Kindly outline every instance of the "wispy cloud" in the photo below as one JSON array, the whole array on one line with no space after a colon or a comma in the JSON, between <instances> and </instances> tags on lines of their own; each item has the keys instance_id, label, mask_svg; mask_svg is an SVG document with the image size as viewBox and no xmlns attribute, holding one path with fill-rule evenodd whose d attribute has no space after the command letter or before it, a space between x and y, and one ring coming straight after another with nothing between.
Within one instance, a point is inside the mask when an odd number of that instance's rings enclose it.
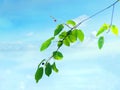
<instances>
[{"instance_id":1,"label":"wispy cloud","mask_svg":"<svg viewBox=\"0 0 120 90\"><path fill-rule=\"evenodd\" d=\"M93 67L95 68L87 68L85 69L83 68L79 70L79 69L74 70L70 69L72 70L67 69L69 70L64 70L64 74L63 72L60 72L60 81L58 78L57 81L59 81L59 84L58 83L56 84L55 85L60 88L59 86L57 86L62 84L62 87L61 88L65 88L64 87L72 89L76 89L89 90L104 90L108 89L109 90L109 89L111 90L115 89L117 84L119 81L115 75L109 72L98 66ZM65 80L64 81L64 82L61 81ZM109 88L113 88L111 89Z\"/></svg>"},{"instance_id":2,"label":"wispy cloud","mask_svg":"<svg viewBox=\"0 0 120 90\"><path fill-rule=\"evenodd\" d=\"M84 15L82 15L78 17L73 19L77 24L85 19L89 17L90 16ZM86 23L82 23L79 27L85 27L86 25Z\"/></svg>"},{"instance_id":3,"label":"wispy cloud","mask_svg":"<svg viewBox=\"0 0 120 90\"><path fill-rule=\"evenodd\" d=\"M99 57L100 56L109 56L113 55L113 56L120 53L119 48L120 43L119 40L110 41L106 41L102 49L100 50L99 51L98 46L97 39L93 40L87 40L83 43L77 43L69 48L64 47L63 49L64 49L65 59L70 60L74 60L72 59L77 60L90 60L94 58L94 59Z\"/></svg>"},{"instance_id":4,"label":"wispy cloud","mask_svg":"<svg viewBox=\"0 0 120 90\"><path fill-rule=\"evenodd\" d=\"M25 35L29 37L30 37L34 35L34 32L29 32Z\"/></svg>"},{"instance_id":5,"label":"wispy cloud","mask_svg":"<svg viewBox=\"0 0 120 90\"><path fill-rule=\"evenodd\" d=\"M24 82L22 80L20 83L20 88L21 90L25 90L26 87Z\"/></svg>"},{"instance_id":6,"label":"wispy cloud","mask_svg":"<svg viewBox=\"0 0 120 90\"><path fill-rule=\"evenodd\" d=\"M1 41L0 46L0 51L4 52L7 51L5 52L12 51L31 51L37 49L37 48L39 44L39 42L37 43L33 43L35 44L28 42L30 43L26 42L28 43L21 41L17 41L15 42L4 42L2 43ZM37 46L37 44L38 44L38 45Z\"/></svg>"}]
</instances>

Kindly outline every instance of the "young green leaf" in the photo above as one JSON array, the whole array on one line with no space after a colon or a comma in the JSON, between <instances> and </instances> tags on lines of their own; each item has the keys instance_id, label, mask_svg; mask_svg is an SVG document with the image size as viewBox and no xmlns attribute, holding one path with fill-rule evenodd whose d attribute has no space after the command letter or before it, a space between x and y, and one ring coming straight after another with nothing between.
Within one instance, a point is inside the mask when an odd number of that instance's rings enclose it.
<instances>
[{"instance_id":1,"label":"young green leaf","mask_svg":"<svg viewBox=\"0 0 120 90\"><path fill-rule=\"evenodd\" d=\"M98 31L96 35L97 36L98 36L104 32L105 31L109 29L110 25L106 24L103 24L102 26Z\"/></svg>"},{"instance_id":2,"label":"young green leaf","mask_svg":"<svg viewBox=\"0 0 120 90\"><path fill-rule=\"evenodd\" d=\"M80 41L83 42L84 38L84 32L83 34L82 30L77 30L77 36Z\"/></svg>"},{"instance_id":3,"label":"young green leaf","mask_svg":"<svg viewBox=\"0 0 120 90\"><path fill-rule=\"evenodd\" d=\"M42 77L43 75L43 67L39 67L41 68L38 68L35 74L35 78L37 84L38 82Z\"/></svg>"},{"instance_id":4,"label":"young green leaf","mask_svg":"<svg viewBox=\"0 0 120 90\"><path fill-rule=\"evenodd\" d=\"M58 41L58 45L57 43L58 48L62 46L63 45L63 41Z\"/></svg>"},{"instance_id":5,"label":"young green leaf","mask_svg":"<svg viewBox=\"0 0 120 90\"><path fill-rule=\"evenodd\" d=\"M76 39L77 41L77 29L75 29L71 32L72 36L73 34Z\"/></svg>"},{"instance_id":6,"label":"young green leaf","mask_svg":"<svg viewBox=\"0 0 120 90\"><path fill-rule=\"evenodd\" d=\"M67 34L66 30L65 32L64 30L59 36L60 39L63 39Z\"/></svg>"},{"instance_id":7,"label":"young green leaf","mask_svg":"<svg viewBox=\"0 0 120 90\"><path fill-rule=\"evenodd\" d=\"M57 60L61 60L63 57L62 53L58 51L54 51L53 54L53 58Z\"/></svg>"},{"instance_id":8,"label":"young green leaf","mask_svg":"<svg viewBox=\"0 0 120 90\"><path fill-rule=\"evenodd\" d=\"M77 40L75 36L71 34L71 35L68 36L70 42L73 43Z\"/></svg>"},{"instance_id":9,"label":"young green leaf","mask_svg":"<svg viewBox=\"0 0 120 90\"><path fill-rule=\"evenodd\" d=\"M48 64L47 62L45 69L45 74L49 77L51 75L52 71L52 67L49 62Z\"/></svg>"},{"instance_id":10,"label":"young green leaf","mask_svg":"<svg viewBox=\"0 0 120 90\"><path fill-rule=\"evenodd\" d=\"M98 46L100 50L103 46L104 44L104 37L102 35L98 40Z\"/></svg>"},{"instance_id":11,"label":"young green leaf","mask_svg":"<svg viewBox=\"0 0 120 90\"><path fill-rule=\"evenodd\" d=\"M76 24L73 20L69 20L68 19L67 24L69 24L73 26L77 25Z\"/></svg>"},{"instance_id":12,"label":"young green leaf","mask_svg":"<svg viewBox=\"0 0 120 90\"><path fill-rule=\"evenodd\" d=\"M71 32L68 36L70 42L73 43L76 41L77 41L77 30L76 29L72 31Z\"/></svg>"},{"instance_id":13,"label":"young green leaf","mask_svg":"<svg viewBox=\"0 0 120 90\"><path fill-rule=\"evenodd\" d=\"M51 37L51 38L45 41L41 46L40 51L42 51L46 49L50 46L51 42L54 38L55 37Z\"/></svg>"},{"instance_id":14,"label":"young green leaf","mask_svg":"<svg viewBox=\"0 0 120 90\"><path fill-rule=\"evenodd\" d=\"M58 35L63 29L65 27L61 24L59 25L58 25L54 32L54 36Z\"/></svg>"},{"instance_id":15,"label":"young green leaf","mask_svg":"<svg viewBox=\"0 0 120 90\"><path fill-rule=\"evenodd\" d=\"M118 28L114 25L111 26L112 33L116 35L117 37L119 33L119 32Z\"/></svg>"},{"instance_id":16,"label":"young green leaf","mask_svg":"<svg viewBox=\"0 0 120 90\"><path fill-rule=\"evenodd\" d=\"M56 66L55 62L52 64L52 68L54 72L55 71L57 73L59 71Z\"/></svg>"},{"instance_id":17,"label":"young green leaf","mask_svg":"<svg viewBox=\"0 0 120 90\"><path fill-rule=\"evenodd\" d=\"M64 45L69 46L70 46L70 42L67 36L63 41Z\"/></svg>"}]
</instances>

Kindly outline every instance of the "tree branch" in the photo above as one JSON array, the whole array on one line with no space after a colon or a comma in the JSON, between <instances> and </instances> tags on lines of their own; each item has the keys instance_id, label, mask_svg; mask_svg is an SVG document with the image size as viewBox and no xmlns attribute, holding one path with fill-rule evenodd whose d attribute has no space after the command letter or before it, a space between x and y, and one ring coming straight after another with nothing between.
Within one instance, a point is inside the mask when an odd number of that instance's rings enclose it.
<instances>
[{"instance_id":1,"label":"tree branch","mask_svg":"<svg viewBox=\"0 0 120 90\"><path fill-rule=\"evenodd\" d=\"M85 19L80 22L74 27L72 28L76 28L83 23L88 20L94 17L99 14L112 7L113 6L115 6L116 2L117 4L119 0L116 1L110 5L103 9L97 12L89 17Z\"/></svg>"},{"instance_id":2,"label":"tree branch","mask_svg":"<svg viewBox=\"0 0 120 90\"><path fill-rule=\"evenodd\" d=\"M70 28L69 32L70 31L71 31L79 26L86 21L94 17L99 14L112 7L113 7L111 19L111 23L112 25L114 11L114 7L118 2L119 1L120 1L120 0L116 0L118 1L116 1L110 5L103 9L99 11L87 18L78 23L77 25L72 28L65 24L68 28ZM53 54L52 56L48 58L47 62L51 60L53 58ZM70 33L66 35L61 41L63 42L63 41ZM59 47L55 50L57 51L62 47Z\"/></svg>"}]
</instances>

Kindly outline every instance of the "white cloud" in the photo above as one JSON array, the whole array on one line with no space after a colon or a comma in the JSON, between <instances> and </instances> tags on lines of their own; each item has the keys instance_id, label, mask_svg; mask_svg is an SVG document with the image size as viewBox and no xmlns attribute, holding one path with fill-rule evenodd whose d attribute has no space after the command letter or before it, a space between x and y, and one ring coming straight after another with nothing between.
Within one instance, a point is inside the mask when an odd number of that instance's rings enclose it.
<instances>
[{"instance_id":1,"label":"white cloud","mask_svg":"<svg viewBox=\"0 0 120 90\"><path fill-rule=\"evenodd\" d=\"M12 74L12 70L8 69L4 72L9 75L10 74Z\"/></svg>"},{"instance_id":2,"label":"white cloud","mask_svg":"<svg viewBox=\"0 0 120 90\"><path fill-rule=\"evenodd\" d=\"M107 72L104 68L97 66L93 67L95 68L83 68L79 70L78 69L74 70L76 69L68 69L67 71L67 69L62 72L60 72L60 74L58 75L60 75L59 79L56 80L60 82L55 83L56 89L59 88L63 89L64 90L64 88L70 89L71 90L75 89L76 90L82 89L83 90L115 90L116 86L119 82L118 77L117 77L112 73L108 71ZM60 87L61 86L63 87Z\"/></svg>"},{"instance_id":3,"label":"white cloud","mask_svg":"<svg viewBox=\"0 0 120 90\"><path fill-rule=\"evenodd\" d=\"M15 66L14 73L16 74L10 74L9 78L11 75L13 80L14 75L16 80L17 85L19 85L20 90L26 90L28 89L27 86L31 85L33 86L30 86L29 90L32 90L33 88L37 88L41 87L42 89L49 90L49 88L47 89L45 89L46 84L50 84L51 88L54 90L58 90L60 89L65 90L66 88L70 90L74 90L72 89L78 90L82 89L83 90L115 90L116 85L120 82L119 81L117 77L112 73L99 66L95 63L91 64L92 63L88 63L89 67L85 66L81 61L82 60L83 62L85 57L87 61L88 59L92 61L91 57L96 57L97 52L98 54L100 54L104 52L102 51L106 52L106 49L101 51L101 53L98 53L99 52L94 46L97 44L93 43L93 47L88 47L90 48L89 49L83 48L85 49L81 50L81 47L77 48L69 48L67 49L71 49L66 52L66 49L62 48L64 49L65 57L64 61L62 61L65 65L62 64L62 67L59 68L60 70L61 71L57 74L51 75L51 77L47 78L43 78L42 84L41 86L41 81L38 87L37 86L35 83L34 84L30 82L34 82L34 71L32 71L32 75L30 75L31 71L31 69L33 70L33 68L37 67L37 63L41 57L42 55L39 56L39 52L24 52L23 55L19 55L19 60L20 64L16 67ZM115 47L119 45L119 41L114 41L114 42L108 42L110 43L105 42L109 45L110 45L108 48L110 48L111 47L111 43L112 43L112 46ZM70 67L73 63L75 64L77 63L80 65L75 67L73 66L68 69L67 69L63 67L70 63ZM24 73L24 70L28 70L28 72ZM20 81L24 78L25 82ZM10 80L6 79L6 83L8 80L10 84ZM80 66L83 64L84 67ZM61 69L61 68L63 68L63 72ZM105 53L108 54L109 54L109 52ZM7 72L8 72L9 75L9 69ZM12 85L15 83L11 83ZM112 50L114 48L111 48L111 49ZM8 86L11 88L13 87ZM19 78L19 79L16 78L20 77ZM1 79L0 79L0 80L4 81ZM105 47L107 48L106 46L103 47ZM29 80L28 82L26 81ZM87 63L86 61L85 63ZM81 64L79 64L80 62ZM29 71L30 69L30 73ZM5 78L4 76L3 78ZM118 50L119 52L119 49ZM74 59L74 62L73 61ZM65 62L66 61L68 62ZM72 64L71 63L72 61ZM50 82L52 83L49 83ZM34 87L35 86L37 87Z\"/></svg>"},{"instance_id":4,"label":"white cloud","mask_svg":"<svg viewBox=\"0 0 120 90\"><path fill-rule=\"evenodd\" d=\"M32 44L28 44L27 47L32 49L36 48L36 46Z\"/></svg>"},{"instance_id":5,"label":"white cloud","mask_svg":"<svg viewBox=\"0 0 120 90\"><path fill-rule=\"evenodd\" d=\"M96 61L101 57L102 59L103 55L107 55L111 56L112 50L114 48L111 48L111 52L105 50L109 48L111 47L106 47L104 51L103 49L102 51L95 49L95 47L90 47L93 49L87 48L86 50L85 48L83 49L81 50L80 46L78 50L78 48L73 49L73 48L63 53L68 53L65 56L64 60L61 66L63 69L64 70L60 71L60 80L62 81L56 80L60 82L59 85L62 85L62 88L68 88L72 90L72 89L79 90L79 89L84 90L116 90L116 88L119 82L119 77L115 75L110 70L108 71L105 67L103 68L100 64L99 66L99 61ZM115 45L116 47L120 44L116 44L120 42L118 41L114 41L113 47ZM117 48L119 52L113 54L120 53L119 49ZM56 89L61 87L58 86ZM85 60L90 60L86 62ZM108 58L104 59L107 60L107 59ZM94 62L91 61L94 60ZM107 41L106 43L108 44ZM95 58L97 59L92 59ZM109 43L111 43L110 41ZM95 45L94 43L93 45ZM85 52L84 50L85 49ZM115 71L115 68L114 69ZM63 81L65 82L62 82Z\"/></svg>"},{"instance_id":6,"label":"white cloud","mask_svg":"<svg viewBox=\"0 0 120 90\"><path fill-rule=\"evenodd\" d=\"M86 15L82 15L78 17L73 19L77 24L85 19L89 17L89 16ZM80 26L85 27L86 26L86 22L84 23L83 23L79 26L82 27Z\"/></svg>"},{"instance_id":7,"label":"white cloud","mask_svg":"<svg viewBox=\"0 0 120 90\"><path fill-rule=\"evenodd\" d=\"M79 23L79 22L84 20L85 19L89 17L86 15L82 15L80 16L76 17L78 18L72 19L76 22Z\"/></svg>"},{"instance_id":8,"label":"white cloud","mask_svg":"<svg viewBox=\"0 0 120 90\"><path fill-rule=\"evenodd\" d=\"M34 32L29 32L25 35L29 37L30 37L34 35Z\"/></svg>"},{"instance_id":9,"label":"white cloud","mask_svg":"<svg viewBox=\"0 0 120 90\"><path fill-rule=\"evenodd\" d=\"M75 75L76 76L81 76L82 75L83 76L89 74L89 75L94 74L98 74L103 71L102 70L100 67L101 66L94 65L93 67L87 68L80 68L75 70L73 69L66 69L63 71L65 72L60 74L66 76L70 77Z\"/></svg>"},{"instance_id":10,"label":"white cloud","mask_svg":"<svg viewBox=\"0 0 120 90\"><path fill-rule=\"evenodd\" d=\"M28 74L27 76L26 74L26 78L30 80L34 79L34 76Z\"/></svg>"},{"instance_id":11,"label":"white cloud","mask_svg":"<svg viewBox=\"0 0 120 90\"><path fill-rule=\"evenodd\" d=\"M90 37L96 39L97 37L96 38L97 31L92 31L90 36L92 36Z\"/></svg>"},{"instance_id":12,"label":"white cloud","mask_svg":"<svg viewBox=\"0 0 120 90\"><path fill-rule=\"evenodd\" d=\"M74 45L68 48L64 47L63 48L61 51L64 53L64 59L67 60L74 60L72 59L77 60L92 60L90 59L98 60L94 58L99 58L101 56L109 56L116 55L120 53L119 47L120 43L119 40L107 41L105 41L105 43L102 49L100 50L99 51L98 47L97 43L98 45L97 40L98 39L94 40L89 40L89 39L87 40L83 43L77 43Z\"/></svg>"},{"instance_id":13,"label":"white cloud","mask_svg":"<svg viewBox=\"0 0 120 90\"><path fill-rule=\"evenodd\" d=\"M21 90L25 90L25 84L22 80L20 83L20 88Z\"/></svg>"},{"instance_id":14,"label":"white cloud","mask_svg":"<svg viewBox=\"0 0 120 90\"><path fill-rule=\"evenodd\" d=\"M34 44L30 42L25 41L27 42L20 41L16 41L14 42L6 42L0 43L0 51L3 52L8 51L6 52L11 51L30 51L37 50L35 49L39 46L38 45L37 46L38 42L36 44L36 41Z\"/></svg>"}]
</instances>

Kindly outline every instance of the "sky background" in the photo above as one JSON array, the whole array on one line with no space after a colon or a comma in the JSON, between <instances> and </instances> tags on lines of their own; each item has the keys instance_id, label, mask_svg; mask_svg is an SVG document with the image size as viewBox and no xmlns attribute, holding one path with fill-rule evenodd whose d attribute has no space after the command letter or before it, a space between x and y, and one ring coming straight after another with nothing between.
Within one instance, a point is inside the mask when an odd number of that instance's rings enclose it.
<instances>
[{"instance_id":1,"label":"sky background","mask_svg":"<svg viewBox=\"0 0 120 90\"><path fill-rule=\"evenodd\" d=\"M86 18L114 2L116 0L0 0L0 90L39 90L37 89L44 90L120 90L120 85L119 87L120 81L120 36L117 37L111 33L105 34L105 44L102 50L99 50L97 46L97 40L95 37L96 32L103 23L110 23L111 12L111 8L89 20L82 24L79 28L85 32L85 40L83 43L77 42L69 47L64 46L60 50L64 56L63 60L56 62L58 69L59 67L59 74L53 73L49 78L45 76L41 80L37 85L34 79L34 75L37 68L38 63L44 58L48 58L55 49L56 42L54 41L50 48L49 48L44 52L39 51L40 46L45 40L53 35L53 32L57 24L63 23L70 19L72 19L78 22L85 18ZM115 7L115 11L113 23L120 28L120 2ZM54 23L50 16L54 16L58 22Z\"/></svg>"}]
</instances>

